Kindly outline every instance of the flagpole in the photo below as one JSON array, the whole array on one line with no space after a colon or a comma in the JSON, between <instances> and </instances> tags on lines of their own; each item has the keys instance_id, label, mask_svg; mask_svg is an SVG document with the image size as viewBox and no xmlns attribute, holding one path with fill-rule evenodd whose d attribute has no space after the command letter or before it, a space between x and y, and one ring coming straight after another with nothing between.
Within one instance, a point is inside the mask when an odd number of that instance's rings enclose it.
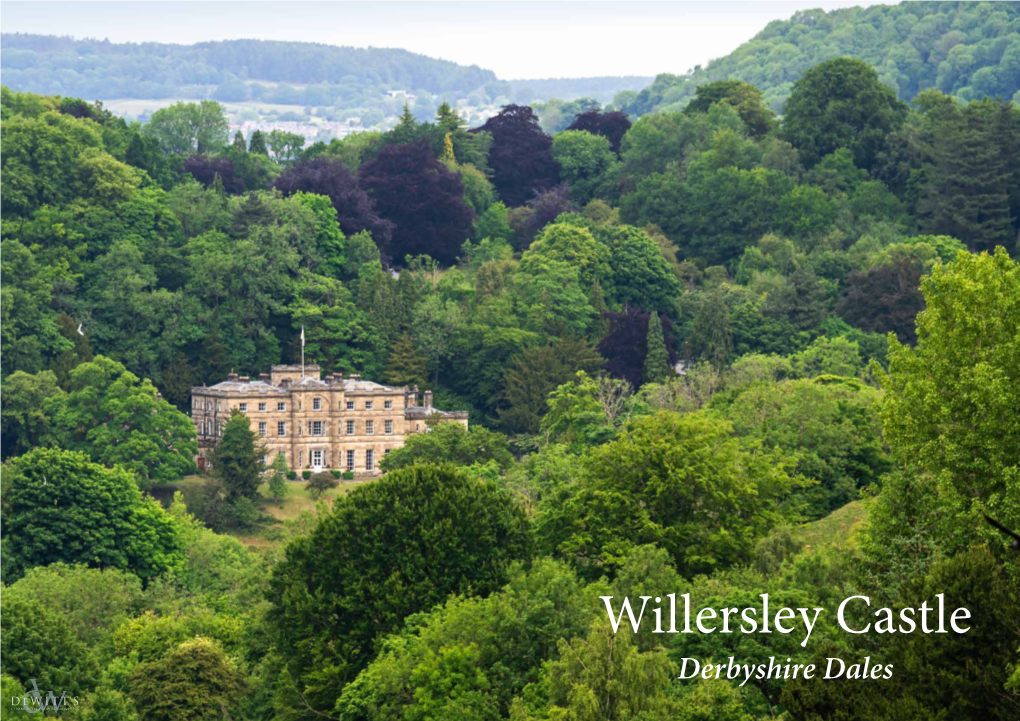
<instances>
[{"instance_id":1,"label":"flagpole","mask_svg":"<svg viewBox=\"0 0 1020 721\"><path fill-rule=\"evenodd\" d=\"M303 379L305 376L305 330L302 324L301 337L301 375Z\"/></svg>"}]
</instances>

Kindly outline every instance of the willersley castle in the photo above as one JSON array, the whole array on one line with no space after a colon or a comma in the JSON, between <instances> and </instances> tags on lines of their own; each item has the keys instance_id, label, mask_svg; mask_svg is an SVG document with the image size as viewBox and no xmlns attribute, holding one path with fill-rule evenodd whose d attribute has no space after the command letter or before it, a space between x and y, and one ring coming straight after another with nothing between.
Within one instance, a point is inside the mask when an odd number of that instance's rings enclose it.
<instances>
[{"instance_id":1,"label":"willersley castle","mask_svg":"<svg viewBox=\"0 0 1020 721\"><path fill-rule=\"evenodd\" d=\"M277 454L284 454L289 467L295 470L348 469L359 475L379 474L378 464L383 455L402 446L407 435L428 431L427 422L449 421L468 426L468 412L444 412L432 407L432 391L425 391L423 403L419 405L418 388L392 387L365 380L359 375L330 374L323 380L319 366L275 365L256 380L230 373L227 380L212 386L192 387L192 418L198 434L200 468L205 466L208 453L214 447L233 409L246 414L253 430L267 449L265 463L270 463Z\"/></svg>"}]
</instances>

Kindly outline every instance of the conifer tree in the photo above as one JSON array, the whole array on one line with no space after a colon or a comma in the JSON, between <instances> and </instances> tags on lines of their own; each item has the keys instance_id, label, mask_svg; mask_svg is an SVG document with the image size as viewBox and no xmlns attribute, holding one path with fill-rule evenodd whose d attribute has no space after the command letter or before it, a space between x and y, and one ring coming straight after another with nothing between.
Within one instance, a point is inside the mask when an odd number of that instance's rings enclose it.
<instances>
[{"instance_id":1,"label":"conifer tree","mask_svg":"<svg viewBox=\"0 0 1020 721\"><path fill-rule=\"evenodd\" d=\"M233 147L237 150L242 153L247 151L245 139L241 131L239 129L235 135L233 142Z\"/></svg>"},{"instance_id":2,"label":"conifer tree","mask_svg":"<svg viewBox=\"0 0 1020 721\"><path fill-rule=\"evenodd\" d=\"M605 314L609 311L605 302L602 290L597 278L594 278L588 299L589 303L596 313L596 318L594 322L590 336L590 340L597 346L609 333L610 329L610 323L608 318Z\"/></svg>"},{"instance_id":3,"label":"conifer tree","mask_svg":"<svg viewBox=\"0 0 1020 721\"><path fill-rule=\"evenodd\" d=\"M260 130L255 130L252 134L249 144L249 152L255 154L260 154L268 157L269 154L265 136Z\"/></svg>"},{"instance_id":4,"label":"conifer tree","mask_svg":"<svg viewBox=\"0 0 1020 721\"><path fill-rule=\"evenodd\" d=\"M643 383L661 382L670 376L670 368L660 315L654 312L650 314L648 323L646 355L642 373Z\"/></svg>"},{"instance_id":5,"label":"conifer tree","mask_svg":"<svg viewBox=\"0 0 1020 721\"><path fill-rule=\"evenodd\" d=\"M404 385L411 386L416 385L425 386L427 369L425 358L417 353L411 336L405 332L398 337L392 347L387 362L383 377L386 382L398 386Z\"/></svg>"},{"instance_id":6,"label":"conifer tree","mask_svg":"<svg viewBox=\"0 0 1020 721\"><path fill-rule=\"evenodd\" d=\"M270 494L278 504L282 505L282 498L287 494L288 490L286 482L286 475L288 468L285 454L281 452L276 454L270 466L270 476L268 484L268 489Z\"/></svg>"},{"instance_id":7,"label":"conifer tree","mask_svg":"<svg viewBox=\"0 0 1020 721\"><path fill-rule=\"evenodd\" d=\"M231 501L243 497L252 499L256 497L262 470L261 459L265 451L257 441L247 416L238 410L234 410L224 428L223 433L214 451L212 460L215 474L222 480Z\"/></svg>"}]
</instances>

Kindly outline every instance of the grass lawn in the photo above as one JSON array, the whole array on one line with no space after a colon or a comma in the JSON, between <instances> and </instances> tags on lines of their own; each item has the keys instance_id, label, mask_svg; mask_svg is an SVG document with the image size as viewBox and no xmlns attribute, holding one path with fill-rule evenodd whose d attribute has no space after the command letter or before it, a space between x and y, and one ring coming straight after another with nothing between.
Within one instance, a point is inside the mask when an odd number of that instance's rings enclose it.
<instances>
[{"instance_id":1,"label":"grass lawn","mask_svg":"<svg viewBox=\"0 0 1020 721\"><path fill-rule=\"evenodd\" d=\"M842 548L855 546L855 536L867 519L867 500L858 500L850 503L819 520L802 525L797 529L797 536L808 546L813 548L832 547Z\"/></svg>"}]
</instances>

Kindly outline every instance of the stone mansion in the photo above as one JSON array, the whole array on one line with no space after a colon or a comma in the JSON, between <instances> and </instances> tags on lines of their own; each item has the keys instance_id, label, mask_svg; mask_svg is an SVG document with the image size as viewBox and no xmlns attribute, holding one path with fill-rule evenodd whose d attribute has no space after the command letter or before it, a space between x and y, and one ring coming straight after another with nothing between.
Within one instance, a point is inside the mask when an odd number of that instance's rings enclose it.
<instances>
[{"instance_id":1,"label":"stone mansion","mask_svg":"<svg viewBox=\"0 0 1020 721\"><path fill-rule=\"evenodd\" d=\"M209 387L192 387L191 415L198 435L200 468L206 468L209 452L215 445L233 409L248 415L253 432L260 437L267 451L264 461L269 464L277 454L284 454L289 467L295 471L331 469L353 472L360 476L379 474L378 461L392 449L401 447L408 435L427 431L427 421L453 421L468 426L468 412L444 412L432 407L432 391L425 391L422 406L418 401L418 388L392 387L365 380L359 375L332 374L322 379L319 366L273 365L269 374L264 373L256 380L230 373L227 380Z\"/></svg>"}]
</instances>

